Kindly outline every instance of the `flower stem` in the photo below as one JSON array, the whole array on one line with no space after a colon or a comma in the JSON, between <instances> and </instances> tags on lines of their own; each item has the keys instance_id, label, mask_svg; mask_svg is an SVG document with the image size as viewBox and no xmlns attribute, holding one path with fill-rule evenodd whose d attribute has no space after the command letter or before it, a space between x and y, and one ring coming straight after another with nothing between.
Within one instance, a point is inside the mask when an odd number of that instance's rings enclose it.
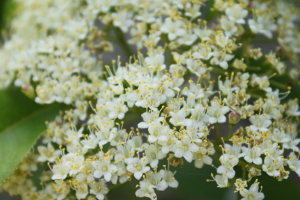
<instances>
[{"instance_id":1,"label":"flower stem","mask_svg":"<svg viewBox=\"0 0 300 200\"><path fill-rule=\"evenodd\" d=\"M224 141L230 141L228 140L232 137L233 131L233 125L231 124L229 124L229 130L228 135L225 139Z\"/></svg>"},{"instance_id":2,"label":"flower stem","mask_svg":"<svg viewBox=\"0 0 300 200\"><path fill-rule=\"evenodd\" d=\"M217 141L221 140L221 135L220 124L218 123L217 122L215 128L216 126L216 134L217 138L216 139Z\"/></svg>"},{"instance_id":3,"label":"flower stem","mask_svg":"<svg viewBox=\"0 0 300 200\"><path fill-rule=\"evenodd\" d=\"M126 54L128 58L133 55L133 53L128 43L127 42L125 37L121 29L120 28L116 28L115 30L117 35L117 38L122 47Z\"/></svg>"}]
</instances>

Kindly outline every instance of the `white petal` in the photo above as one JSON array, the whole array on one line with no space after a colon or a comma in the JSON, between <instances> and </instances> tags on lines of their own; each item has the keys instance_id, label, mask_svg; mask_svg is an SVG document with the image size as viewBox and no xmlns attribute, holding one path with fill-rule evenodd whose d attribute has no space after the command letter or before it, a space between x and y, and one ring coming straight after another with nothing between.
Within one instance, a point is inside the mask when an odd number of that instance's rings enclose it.
<instances>
[{"instance_id":1,"label":"white petal","mask_svg":"<svg viewBox=\"0 0 300 200\"><path fill-rule=\"evenodd\" d=\"M188 151L187 150L184 154L184 158L189 162L192 162L193 156L192 152Z\"/></svg>"},{"instance_id":2,"label":"white petal","mask_svg":"<svg viewBox=\"0 0 300 200\"><path fill-rule=\"evenodd\" d=\"M149 142L152 143L156 142L157 141L157 137L153 136L154 135L149 135L148 138Z\"/></svg>"},{"instance_id":3,"label":"white petal","mask_svg":"<svg viewBox=\"0 0 300 200\"><path fill-rule=\"evenodd\" d=\"M138 180L140 180L140 179L142 176L142 172L139 171L134 173L134 177Z\"/></svg>"},{"instance_id":4,"label":"white petal","mask_svg":"<svg viewBox=\"0 0 300 200\"><path fill-rule=\"evenodd\" d=\"M148 128L148 123L144 122L140 122L138 125L138 128L143 129Z\"/></svg>"},{"instance_id":5,"label":"white petal","mask_svg":"<svg viewBox=\"0 0 300 200\"><path fill-rule=\"evenodd\" d=\"M110 172L106 172L105 174L104 172L104 178L108 183L111 179L112 174Z\"/></svg>"},{"instance_id":6,"label":"white petal","mask_svg":"<svg viewBox=\"0 0 300 200\"><path fill-rule=\"evenodd\" d=\"M169 187L176 188L178 187L178 181L177 180L173 180L168 183Z\"/></svg>"}]
</instances>

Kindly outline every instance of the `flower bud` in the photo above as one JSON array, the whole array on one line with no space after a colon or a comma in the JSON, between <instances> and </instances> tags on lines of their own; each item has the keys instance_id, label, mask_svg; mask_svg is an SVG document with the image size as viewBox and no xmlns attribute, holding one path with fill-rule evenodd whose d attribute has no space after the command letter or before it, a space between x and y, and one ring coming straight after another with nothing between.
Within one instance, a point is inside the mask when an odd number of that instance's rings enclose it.
<instances>
[{"instance_id":1,"label":"flower bud","mask_svg":"<svg viewBox=\"0 0 300 200\"><path fill-rule=\"evenodd\" d=\"M286 52L284 48L281 46L277 46L275 51L276 55L276 57L281 57L282 58L286 56Z\"/></svg>"},{"instance_id":2,"label":"flower bud","mask_svg":"<svg viewBox=\"0 0 300 200\"><path fill-rule=\"evenodd\" d=\"M229 122L232 126L233 125L237 124L240 120L241 116L240 115L237 111L234 111L230 113L229 116Z\"/></svg>"},{"instance_id":3,"label":"flower bud","mask_svg":"<svg viewBox=\"0 0 300 200\"><path fill-rule=\"evenodd\" d=\"M30 85L26 84L24 84L23 86L22 84L21 90L25 95L31 99L34 99L36 95L35 94L34 88Z\"/></svg>"}]
</instances>

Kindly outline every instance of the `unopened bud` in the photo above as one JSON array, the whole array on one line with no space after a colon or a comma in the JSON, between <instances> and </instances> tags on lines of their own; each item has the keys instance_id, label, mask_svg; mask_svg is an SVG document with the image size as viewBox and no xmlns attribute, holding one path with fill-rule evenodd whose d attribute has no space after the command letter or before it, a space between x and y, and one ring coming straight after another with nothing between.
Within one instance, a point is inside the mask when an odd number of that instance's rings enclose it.
<instances>
[{"instance_id":1,"label":"unopened bud","mask_svg":"<svg viewBox=\"0 0 300 200\"><path fill-rule=\"evenodd\" d=\"M254 3L250 1L247 6L248 8L252 8L254 5Z\"/></svg>"},{"instance_id":2,"label":"unopened bud","mask_svg":"<svg viewBox=\"0 0 300 200\"><path fill-rule=\"evenodd\" d=\"M234 111L230 113L229 116L229 122L232 126L233 125L237 124L240 120L241 116L240 115L237 111Z\"/></svg>"},{"instance_id":3,"label":"unopened bud","mask_svg":"<svg viewBox=\"0 0 300 200\"><path fill-rule=\"evenodd\" d=\"M23 86L22 84L21 90L25 95L31 99L34 99L36 97L34 89L31 85L25 84Z\"/></svg>"},{"instance_id":4,"label":"unopened bud","mask_svg":"<svg viewBox=\"0 0 300 200\"><path fill-rule=\"evenodd\" d=\"M275 53L276 51L276 56L279 57L281 57L284 53L284 48L282 46L277 46L276 49Z\"/></svg>"}]
</instances>

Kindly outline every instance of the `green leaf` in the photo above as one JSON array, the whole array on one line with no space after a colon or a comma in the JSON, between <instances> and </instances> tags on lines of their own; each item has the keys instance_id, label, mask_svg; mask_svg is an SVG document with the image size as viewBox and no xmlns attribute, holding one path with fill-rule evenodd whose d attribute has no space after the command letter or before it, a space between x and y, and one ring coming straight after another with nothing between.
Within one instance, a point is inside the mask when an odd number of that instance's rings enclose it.
<instances>
[{"instance_id":1,"label":"green leaf","mask_svg":"<svg viewBox=\"0 0 300 200\"><path fill-rule=\"evenodd\" d=\"M18 167L18 165L27 154L36 142L40 135L46 128L45 121L54 118L58 113L60 106L56 105L48 106L34 112L22 119L17 121L13 124L0 133L0 184ZM3 105L0 106L3 107ZM10 115L10 113L7 114Z\"/></svg>"},{"instance_id":2,"label":"green leaf","mask_svg":"<svg viewBox=\"0 0 300 200\"><path fill-rule=\"evenodd\" d=\"M4 90L0 90L0 133L7 127L11 126L13 124L21 119L25 116L30 114L38 110L43 108L44 107L37 104L32 100L27 97L22 93L20 88L12 88L10 89Z\"/></svg>"},{"instance_id":3,"label":"green leaf","mask_svg":"<svg viewBox=\"0 0 300 200\"><path fill-rule=\"evenodd\" d=\"M296 172L290 172L290 175L288 179L285 179L279 182L277 179L269 176L263 172L263 175L258 177L260 184L263 188L262 192L265 194L265 198L266 200L271 199L280 199L299 200L300 198L300 194L299 179L295 173Z\"/></svg>"}]
</instances>

